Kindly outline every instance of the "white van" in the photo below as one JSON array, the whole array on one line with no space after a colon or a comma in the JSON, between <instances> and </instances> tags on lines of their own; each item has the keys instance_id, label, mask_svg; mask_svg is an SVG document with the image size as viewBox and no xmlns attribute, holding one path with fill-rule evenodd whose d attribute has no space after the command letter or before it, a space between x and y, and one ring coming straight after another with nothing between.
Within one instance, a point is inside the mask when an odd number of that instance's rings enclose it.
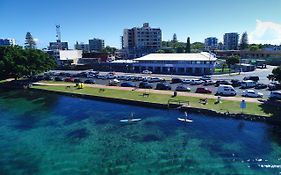
<instances>
[{"instance_id":1,"label":"white van","mask_svg":"<svg viewBox=\"0 0 281 175\"><path fill-rule=\"evenodd\" d=\"M235 88L234 90L233 86L229 85L220 85L217 90L217 91L216 95L229 96L235 96L237 94Z\"/></svg>"},{"instance_id":2,"label":"white van","mask_svg":"<svg viewBox=\"0 0 281 175\"><path fill-rule=\"evenodd\" d=\"M245 80L247 81L242 81L241 84L241 88L252 88L256 86L256 82L251 80Z\"/></svg>"}]
</instances>

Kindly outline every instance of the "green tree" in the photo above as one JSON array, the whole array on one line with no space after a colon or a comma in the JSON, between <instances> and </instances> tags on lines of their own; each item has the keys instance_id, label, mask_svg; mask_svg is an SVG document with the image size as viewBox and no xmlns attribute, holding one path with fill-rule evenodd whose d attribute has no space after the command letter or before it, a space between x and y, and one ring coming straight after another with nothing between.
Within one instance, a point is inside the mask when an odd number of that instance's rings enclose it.
<instances>
[{"instance_id":1,"label":"green tree","mask_svg":"<svg viewBox=\"0 0 281 175\"><path fill-rule=\"evenodd\" d=\"M40 50L34 49L23 49L22 47L16 46L8 46L4 47L0 47L0 70L1 72L0 77L1 79L6 78L14 78L16 79L25 76L34 75L51 69L55 67L55 62L53 58L52 58L46 53Z\"/></svg>"},{"instance_id":2,"label":"green tree","mask_svg":"<svg viewBox=\"0 0 281 175\"><path fill-rule=\"evenodd\" d=\"M280 66L276 68L275 67L272 71L272 75L271 73L272 77L271 76L272 79L270 80L277 81L280 83L281 83L281 66Z\"/></svg>"},{"instance_id":3,"label":"green tree","mask_svg":"<svg viewBox=\"0 0 281 175\"><path fill-rule=\"evenodd\" d=\"M232 65L234 65L240 62L240 57L238 56L229 56L228 58L227 56L226 63L230 69L231 64Z\"/></svg>"},{"instance_id":4,"label":"green tree","mask_svg":"<svg viewBox=\"0 0 281 175\"><path fill-rule=\"evenodd\" d=\"M187 40L185 51L187 53L191 53L191 46L190 41L190 37L188 37Z\"/></svg>"},{"instance_id":5,"label":"green tree","mask_svg":"<svg viewBox=\"0 0 281 175\"><path fill-rule=\"evenodd\" d=\"M33 37L30 32L27 32L25 39L25 48L33 49L36 48L36 43L34 39L33 38Z\"/></svg>"},{"instance_id":6,"label":"green tree","mask_svg":"<svg viewBox=\"0 0 281 175\"><path fill-rule=\"evenodd\" d=\"M257 51L261 49L261 45L252 44L249 49L251 51Z\"/></svg>"},{"instance_id":7,"label":"green tree","mask_svg":"<svg viewBox=\"0 0 281 175\"><path fill-rule=\"evenodd\" d=\"M248 36L247 32L244 32L242 35L240 43L240 50L243 50L248 48Z\"/></svg>"},{"instance_id":8,"label":"green tree","mask_svg":"<svg viewBox=\"0 0 281 175\"><path fill-rule=\"evenodd\" d=\"M204 47L204 44L200 42L195 42L191 44L191 48L192 52L199 52L203 51Z\"/></svg>"}]
</instances>

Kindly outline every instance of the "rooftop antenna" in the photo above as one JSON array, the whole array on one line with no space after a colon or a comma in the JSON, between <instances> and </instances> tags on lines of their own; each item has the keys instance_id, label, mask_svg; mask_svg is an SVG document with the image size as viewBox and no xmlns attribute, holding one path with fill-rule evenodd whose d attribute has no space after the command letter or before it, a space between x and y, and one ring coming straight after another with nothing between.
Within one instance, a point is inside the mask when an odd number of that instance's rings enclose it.
<instances>
[{"instance_id":1,"label":"rooftop antenna","mask_svg":"<svg viewBox=\"0 0 281 175\"><path fill-rule=\"evenodd\" d=\"M57 49L59 50L63 49L61 47L61 36L60 25L56 25L56 31L57 45Z\"/></svg>"}]
</instances>

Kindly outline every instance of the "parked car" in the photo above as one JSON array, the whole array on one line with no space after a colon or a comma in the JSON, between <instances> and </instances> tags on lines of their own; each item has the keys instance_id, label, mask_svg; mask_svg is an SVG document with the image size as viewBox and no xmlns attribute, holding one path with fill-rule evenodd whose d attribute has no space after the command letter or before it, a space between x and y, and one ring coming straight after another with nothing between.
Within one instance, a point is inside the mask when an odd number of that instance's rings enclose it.
<instances>
[{"instance_id":1,"label":"parked car","mask_svg":"<svg viewBox=\"0 0 281 175\"><path fill-rule=\"evenodd\" d=\"M200 88L197 88L195 92L197 93L201 93L210 94L213 92L207 88L203 87L198 87Z\"/></svg>"},{"instance_id":2,"label":"parked car","mask_svg":"<svg viewBox=\"0 0 281 175\"><path fill-rule=\"evenodd\" d=\"M211 76L207 75L203 75L200 79L201 80L211 80Z\"/></svg>"},{"instance_id":3,"label":"parked car","mask_svg":"<svg viewBox=\"0 0 281 175\"><path fill-rule=\"evenodd\" d=\"M159 82L163 81L163 79L156 77L150 77L148 80L148 82L152 83L153 82Z\"/></svg>"},{"instance_id":4,"label":"parked car","mask_svg":"<svg viewBox=\"0 0 281 175\"><path fill-rule=\"evenodd\" d=\"M267 88L267 85L266 84L258 83L257 85L256 83L255 89L263 89Z\"/></svg>"},{"instance_id":5,"label":"parked car","mask_svg":"<svg viewBox=\"0 0 281 175\"><path fill-rule=\"evenodd\" d=\"M281 89L281 85L278 83L271 83L268 85L268 89L272 91L274 90L278 90Z\"/></svg>"},{"instance_id":6,"label":"parked car","mask_svg":"<svg viewBox=\"0 0 281 175\"><path fill-rule=\"evenodd\" d=\"M242 92L242 96L245 97L261 98L263 97L263 94L254 90L246 90Z\"/></svg>"},{"instance_id":7,"label":"parked car","mask_svg":"<svg viewBox=\"0 0 281 175\"><path fill-rule=\"evenodd\" d=\"M76 78L72 81L74 81L74 83L81 83L82 81L78 78Z\"/></svg>"},{"instance_id":8,"label":"parked car","mask_svg":"<svg viewBox=\"0 0 281 175\"><path fill-rule=\"evenodd\" d=\"M63 80L66 82L74 82L74 79L70 77L67 77Z\"/></svg>"},{"instance_id":9,"label":"parked car","mask_svg":"<svg viewBox=\"0 0 281 175\"><path fill-rule=\"evenodd\" d=\"M117 86L119 82L120 83L121 82L117 79L112 79L114 80L110 80L108 85L111 86Z\"/></svg>"},{"instance_id":10,"label":"parked car","mask_svg":"<svg viewBox=\"0 0 281 175\"><path fill-rule=\"evenodd\" d=\"M54 79L54 77L48 76L44 76L44 80L51 81L55 80Z\"/></svg>"},{"instance_id":11,"label":"parked car","mask_svg":"<svg viewBox=\"0 0 281 175\"><path fill-rule=\"evenodd\" d=\"M272 99L276 99L281 100L281 91L272 91L270 94L269 98Z\"/></svg>"},{"instance_id":12,"label":"parked car","mask_svg":"<svg viewBox=\"0 0 281 175\"><path fill-rule=\"evenodd\" d=\"M252 88L256 86L256 82L252 80L244 80L246 81L242 81L241 84L241 88Z\"/></svg>"},{"instance_id":13,"label":"parked car","mask_svg":"<svg viewBox=\"0 0 281 175\"><path fill-rule=\"evenodd\" d=\"M92 79L87 79L83 82L86 84L95 84L95 81Z\"/></svg>"},{"instance_id":14,"label":"parked car","mask_svg":"<svg viewBox=\"0 0 281 175\"><path fill-rule=\"evenodd\" d=\"M63 78L61 77L55 77L55 81L63 81Z\"/></svg>"},{"instance_id":15,"label":"parked car","mask_svg":"<svg viewBox=\"0 0 281 175\"><path fill-rule=\"evenodd\" d=\"M136 84L132 82L123 82L123 84L122 82L120 86L123 87L136 87Z\"/></svg>"},{"instance_id":16,"label":"parked car","mask_svg":"<svg viewBox=\"0 0 281 175\"><path fill-rule=\"evenodd\" d=\"M187 91L188 92L192 90L188 87L182 85L178 85L180 86L177 86L175 90L178 91Z\"/></svg>"},{"instance_id":17,"label":"parked car","mask_svg":"<svg viewBox=\"0 0 281 175\"><path fill-rule=\"evenodd\" d=\"M251 80L256 82L259 81L259 77L257 76L247 76L242 79L244 80Z\"/></svg>"},{"instance_id":18,"label":"parked car","mask_svg":"<svg viewBox=\"0 0 281 175\"><path fill-rule=\"evenodd\" d=\"M173 77L171 81L172 84L181 83L182 83L182 79L175 77Z\"/></svg>"},{"instance_id":19,"label":"parked car","mask_svg":"<svg viewBox=\"0 0 281 175\"><path fill-rule=\"evenodd\" d=\"M158 90L171 90L171 86L167 85L169 84L161 83L157 83L156 88Z\"/></svg>"},{"instance_id":20,"label":"parked car","mask_svg":"<svg viewBox=\"0 0 281 175\"><path fill-rule=\"evenodd\" d=\"M231 84L233 87L237 87L241 86L241 81L237 79L233 79L232 81L231 79Z\"/></svg>"},{"instance_id":21,"label":"parked car","mask_svg":"<svg viewBox=\"0 0 281 175\"><path fill-rule=\"evenodd\" d=\"M235 89L234 90L233 86L229 85L220 85L217 90L216 95L227 96L235 96L237 93Z\"/></svg>"},{"instance_id":22,"label":"parked car","mask_svg":"<svg viewBox=\"0 0 281 175\"><path fill-rule=\"evenodd\" d=\"M152 89L153 87L154 86L150 83L146 82L142 82L139 84L139 88L148 89Z\"/></svg>"},{"instance_id":23,"label":"parked car","mask_svg":"<svg viewBox=\"0 0 281 175\"><path fill-rule=\"evenodd\" d=\"M190 83L190 85L199 85L204 83L204 81L197 79L192 79Z\"/></svg>"},{"instance_id":24,"label":"parked car","mask_svg":"<svg viewBox=\"0 0 281 175\"><path fill-rule=\"evenodd\" d=\"M206 81L202 84L205 86L208 86L216 84L215 83L215 82L211 80L204 80Z\"/></svg>"},{"instance_id":25,"label":"parked car","mask_svg":"<svg viewBox=\"0 0 281 175\"><path fill-rule=\"evenodd\" d=\"M142 71L143 74L152 74L152 71L146 70Z\"/></svg>"},{"instance_id":26,"label":"parked car","mask_svg":"<svg viewBox=\"0 0 281 175\"><path fill-rule=\"evenodd\" d=\"M216 81L215 87L216 85L218 87L220 85L231 85L231 83L225 80L220 80Z\"/></svg>"},{"instance_id":27,"label":"parked car","mask_svg":"<svg viewBox=\"0 0 281 175\"><path fill-rule=\"evenodd\" d=\"M183 79L182 82L184 84L190 84L191 82L191 80L187 79Z\"/></svg>"}]
</instances>

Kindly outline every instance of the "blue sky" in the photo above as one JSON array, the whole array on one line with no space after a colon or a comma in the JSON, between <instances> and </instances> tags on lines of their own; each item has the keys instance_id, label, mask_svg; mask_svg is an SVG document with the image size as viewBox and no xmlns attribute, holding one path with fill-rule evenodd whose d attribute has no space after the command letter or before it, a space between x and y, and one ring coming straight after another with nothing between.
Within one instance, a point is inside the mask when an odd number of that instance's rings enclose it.
<instances>
[{"instance_id":1,"label":"blue sky","mask_svg":"<svg viewBox=\"0 0 281 175\"><path fill-rule=\"evenodd\" d=\"M34 38L38 39L38 48L47 47L49 41L55 41L55 24L61 24L62 41L68 41L72 48L75 41L87 43L89 38L100 38L104 39L106 45L114 46L120 48L121 43L120 38L124 28L131 28L135 26L141 26L145 22L149 22L151 27L158 27L162 29L163 40L171 40L174 32L177 34L178 40L183 41L189 36L192 42L198 41L202 42L207 37L212 36L217 37L221 42L224 32L236 32L241 33L247 31L251 43L264 43L281 44L281 0L176 0L72 0L0 0L0 13L1 19L0 38L15 38L18 44L23 44L26 32L31 32Z\"/></svg>"}]
</instances>

